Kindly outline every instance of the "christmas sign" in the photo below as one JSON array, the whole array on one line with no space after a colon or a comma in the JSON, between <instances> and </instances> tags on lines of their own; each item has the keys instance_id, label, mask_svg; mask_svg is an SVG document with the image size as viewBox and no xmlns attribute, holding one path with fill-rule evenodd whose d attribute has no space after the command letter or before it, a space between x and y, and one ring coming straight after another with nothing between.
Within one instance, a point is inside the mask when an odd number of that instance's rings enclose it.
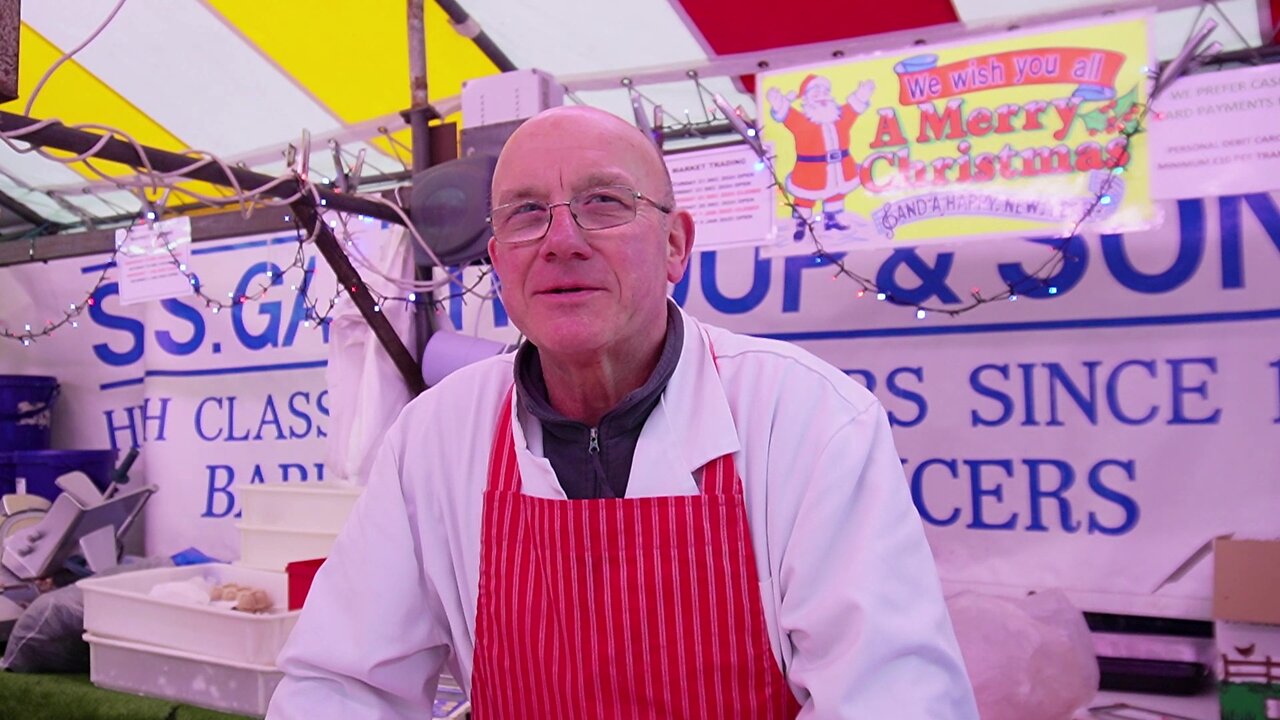
<instances>
[{"instance_id":1,"label":"christmas sign","mask_svg":"<svg viewBox=\"0 0 1280 720\"><path fill-rule=\"evenodd\" d=\"M774 148L779 202L770 255L813 253L815 240L825 248L914 244L931 240L1002 235L1070 235L1081 226L1108 232L1149 228L1157 220L1150 199L1145 135L1139 132L1151 67L1147 14L1129 14L1105 24L1062 26L948 46L935 46L759 76L757 85L764 140Z\"/></svg>"}]
</instances>

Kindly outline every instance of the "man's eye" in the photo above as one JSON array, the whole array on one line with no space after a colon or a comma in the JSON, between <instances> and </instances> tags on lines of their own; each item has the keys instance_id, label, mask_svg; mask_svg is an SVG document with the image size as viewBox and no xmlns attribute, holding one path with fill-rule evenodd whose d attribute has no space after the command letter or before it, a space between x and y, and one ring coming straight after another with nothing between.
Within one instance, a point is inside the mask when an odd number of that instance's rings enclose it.
<instances>
[{"instance_id":1,"label":"man's eye","mask_svg":"<svg viewBox=\"0 0 1280 720\"><path fill-rule=\"evenodd\" d=\"M594 205L625 204L626 200L621 192L613 191L605 191L601 190L588 193L583 200L583 205Z\"/></svg>"},{"instance_id":2,"label":"man's eye","mask_svg":"<svg viewBox=\"0 0 1280 720\"><path fill-rule=\"evenodd\" d=\"M526 202L515 206L510 209L510 215L513 217L519 215L531 213L537 213L545 211L546 207L540 203L534 202Z\"/></svg>"}]
</instances>

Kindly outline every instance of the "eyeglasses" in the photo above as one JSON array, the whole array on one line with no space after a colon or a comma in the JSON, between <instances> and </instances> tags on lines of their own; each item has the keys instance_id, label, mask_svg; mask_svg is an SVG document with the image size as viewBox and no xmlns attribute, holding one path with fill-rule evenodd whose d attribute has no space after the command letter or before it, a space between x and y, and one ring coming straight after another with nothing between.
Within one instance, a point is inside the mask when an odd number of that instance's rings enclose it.
<instances>
[{"instance_id":1,"label":"eyeglasses","mask_svg":"<svg viewBox=\"0 0 1280 720\"><path fill-rule=\"evenodd\" d=\"M665 206L627 186L603 186L584 191L568 201L549 203L532 200L515 201L493 208L488 220L493 229L495 240L500 243L512 245L540 240L550 228L553 210L559 206L567 206L576 224L584 230L601 230L616 227L632 222L636 217L639 201L643 200L665 214L669 214L673 208Z\"/></svg>"}]
</instances>

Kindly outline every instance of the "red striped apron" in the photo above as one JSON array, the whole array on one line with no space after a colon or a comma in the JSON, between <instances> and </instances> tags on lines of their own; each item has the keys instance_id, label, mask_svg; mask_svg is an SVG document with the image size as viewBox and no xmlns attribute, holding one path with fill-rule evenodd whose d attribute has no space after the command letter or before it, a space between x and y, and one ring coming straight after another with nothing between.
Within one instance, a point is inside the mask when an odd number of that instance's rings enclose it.
<instances>
[{"instance_id":1,"label":"red striped apron","mask_svg":"<svg viewBox=\"0 0 1280 720\"><path fill-rule=\"evenodd\" d=\"M485 493L472 694L474 720L561 719L704 719L768 720L796 717L800 709L772 654L763 610L741 484L730 453L704 466L702 494L693 496L584 500L553 500L522 495L512 433L510 391L499 412Z\"/></svg>"}]
</instances>

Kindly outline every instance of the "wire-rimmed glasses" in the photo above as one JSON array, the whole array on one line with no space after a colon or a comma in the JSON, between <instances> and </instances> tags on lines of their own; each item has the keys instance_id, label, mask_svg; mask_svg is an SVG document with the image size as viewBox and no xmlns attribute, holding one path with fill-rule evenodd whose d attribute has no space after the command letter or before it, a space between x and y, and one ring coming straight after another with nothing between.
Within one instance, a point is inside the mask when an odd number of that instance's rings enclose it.
<instances>
[{"instance_id":1,"label":"wire-rimmed glasses","mask_svg":"<svg viewBox=\"0 0 1280 720\"><path fill-rule=\"evenodd\" d=\"M635 219L640 201L645 201L666 215L673 210L628 186L612 185L593 188L580 193L567 201L548 203L535 200L522 200L504 204L493 208L488 218L497 242L510 245L526 243L541 239L550 227L554 208L566 205L576 224L584 230L602 230L627 224Z\"/></svg>"}]
</instances>

